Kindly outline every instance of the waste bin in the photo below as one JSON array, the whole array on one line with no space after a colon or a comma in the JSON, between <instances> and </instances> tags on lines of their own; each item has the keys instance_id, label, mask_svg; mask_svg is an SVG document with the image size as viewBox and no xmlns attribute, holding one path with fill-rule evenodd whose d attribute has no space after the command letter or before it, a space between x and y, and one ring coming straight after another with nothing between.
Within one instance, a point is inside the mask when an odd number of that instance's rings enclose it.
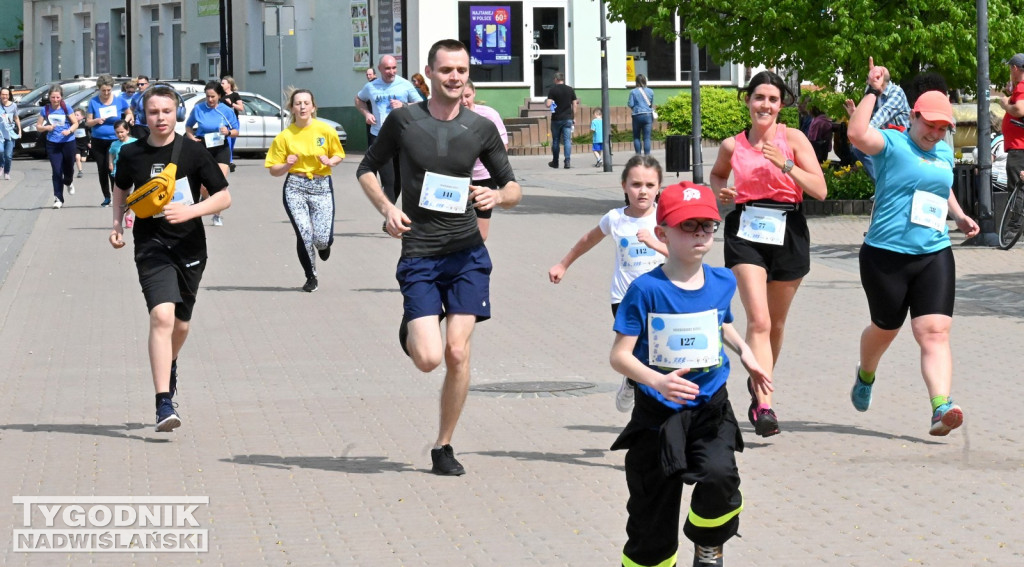
<instances>
[{"instance_id":1,"label":"waste bin","mask_svg":"<svg viewBox=\"0 0 1024 567\"><path fill-rule=\"evenodd\" d=\"M977 174L974 172L975 164L956 164L954 167L954 174L953 193L964 212L973 218L977 218L978 210L977 202L978 198L977 191Z\"/></svg>"},{"instance_id":2,"label":"waste bin","mask_svg":"<svg viewBox=\"0 0 1024 567\"><path fill-rule=\"evenodd\" d=\"M670 135L665 138L666 161L665 168L666 172L678 172L691 170L691 149L692 137L681 135Z\"/></svg>"}]
</instances>

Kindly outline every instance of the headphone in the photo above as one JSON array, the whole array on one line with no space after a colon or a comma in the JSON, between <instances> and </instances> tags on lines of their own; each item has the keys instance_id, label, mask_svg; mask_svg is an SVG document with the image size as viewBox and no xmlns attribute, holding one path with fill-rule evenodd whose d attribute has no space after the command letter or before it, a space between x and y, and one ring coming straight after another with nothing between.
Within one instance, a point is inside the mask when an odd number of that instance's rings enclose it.
<instances>
[{"instance_id":1,"label":"headphone","mask_svg":"<svg viewBox=\"0 0 1024 567\"><path fill-rule=\"evenodd\" d=\"M184 99L182 97L171 85L163 83L151 83L146 90L152 89L154 87L164 87L168 89L172 92L177 103L176 118L177 122L184 122L186 119L186 112Z\"/></svg>"}]
</instances>

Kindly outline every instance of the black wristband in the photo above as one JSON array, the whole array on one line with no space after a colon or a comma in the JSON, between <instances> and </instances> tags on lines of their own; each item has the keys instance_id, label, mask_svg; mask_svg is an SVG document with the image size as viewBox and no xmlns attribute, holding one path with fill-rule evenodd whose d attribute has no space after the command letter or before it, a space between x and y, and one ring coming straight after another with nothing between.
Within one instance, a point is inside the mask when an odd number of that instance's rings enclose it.
<instances>
[{"instance_id":1,"label":"black wristband","mask_svg":"<svg viewBox=\"0 0 1024 567\"><path fill-rule=\"evenodd\" d=\"M877 97L881 95L881 91L880 90L869 85L868 85L865 90L865 95L869 94L873 94Z\"/></svg>"}]
</instances>

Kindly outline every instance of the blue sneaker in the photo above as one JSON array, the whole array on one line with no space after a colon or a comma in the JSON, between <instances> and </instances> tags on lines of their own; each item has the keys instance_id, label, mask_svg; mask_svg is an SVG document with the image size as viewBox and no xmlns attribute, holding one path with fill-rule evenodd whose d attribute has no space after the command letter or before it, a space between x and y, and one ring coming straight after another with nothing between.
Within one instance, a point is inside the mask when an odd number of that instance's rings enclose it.
<instances>
[{"instance_id":1,"label":"blue sneaker","mask_svg":"<svg viewBox=\"0 0 1024 567\"><path fill-rule=\"evenodd\" d=\"M181 420L175 410L173 402L168 398L160 398L157 404L156 421L156 432L169 432L181 425Z\"/></svg>"},{"instance_id":2,"label":"blue sneaker","mask_svg":"<svg viewBox=\"0 0 1024 567\"><path fill-rule=\"evenodd\" d=\"M962 409L950 399L947 403L942 405L935 410L931 420L930 435L937 436L944 436L954 429L962 425L964 417Z\"/></svg>"},{"instance_id":3,"label":"blue sneaker","mask_svg":"<svg viewBox=\"0 0 1024 567\"><path fill-rule=\"evenodd\" d=\"M855 382L850 395L852 404L857 411L866 412L869 408L871 403L873 383L869 384L862 381L859 374L860 368L858 364L855 373Z\"/></svg>"}]
</instances>

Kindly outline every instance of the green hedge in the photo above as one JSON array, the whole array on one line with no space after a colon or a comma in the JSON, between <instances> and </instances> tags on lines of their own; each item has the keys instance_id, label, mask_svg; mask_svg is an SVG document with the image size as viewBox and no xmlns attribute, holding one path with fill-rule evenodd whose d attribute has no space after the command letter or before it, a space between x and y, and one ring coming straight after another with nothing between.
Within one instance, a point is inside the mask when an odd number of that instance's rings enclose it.
<instances>
[{"instance_id":1,"label":"green hedge","mask_svg":"<svg viewBox=\"0 0 1024 567\"><path fill-rule=\"evenodd\" d=\"M749 110L735 88L711 87L701 87L701 110L702 138L712 140L722 140L735 135L750 126ZM670 135L692 135L692 124L691 97L689 92L685 92L668 99L665 103L656 106L660 120L668 122L669 128L666 133ZM794 107L785 107L780 112L779 119L788 126L798 127L799 123L798 110Z\"/></svg>"}]
</instances>

